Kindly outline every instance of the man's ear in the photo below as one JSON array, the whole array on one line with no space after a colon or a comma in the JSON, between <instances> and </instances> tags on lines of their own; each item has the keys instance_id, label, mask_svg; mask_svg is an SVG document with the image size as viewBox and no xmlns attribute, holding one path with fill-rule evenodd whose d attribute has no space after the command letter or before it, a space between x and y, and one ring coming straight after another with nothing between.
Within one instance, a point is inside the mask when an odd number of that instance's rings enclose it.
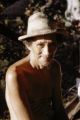
<instances>
[{"instance_id":1,"label":"man's ear","mask_svg":"<svg viewBox=\"0 0 80 120\"><path fill-rule=\"evenodd\" d=\"M30 45L31 47L31 42L25 41L23 41L23 44L26 45L24 46L28 48L28 50L32 50L31 49Z\"/></svg>"}]
</instances>

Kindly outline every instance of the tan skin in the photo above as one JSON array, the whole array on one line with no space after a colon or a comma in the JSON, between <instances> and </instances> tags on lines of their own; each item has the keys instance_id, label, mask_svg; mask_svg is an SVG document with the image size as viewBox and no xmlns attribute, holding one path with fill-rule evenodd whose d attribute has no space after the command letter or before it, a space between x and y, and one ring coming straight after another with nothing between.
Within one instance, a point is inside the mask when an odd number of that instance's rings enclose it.
<instances>
[{"instance_id":1,"label":"tan skin","mask_svg":"<svg viewBox=\"0 0 80 120\"><path fill-rule=\"evenodd\" d=\"M38 104L42 98L42 99L47 100L45 99L50 98L53 104L54 101L54 104L52 108L53 109L54 107L55 111L55 118L57 119L54 119L55 120L61 119L62 120L68 120L68 118L65 112L64 108L62 104L61 93L61 75L60 66L58 62L55 61L57 60L52 59L52 56L54 56L57 48L57 45L54 39L53 41L52 38L49 36L42 36L40 37L36 37L36 39L32 42L29 44L25 44L28 49L30 50L30 54L21 60L10 66L6 74L6 90L5 94L6 96L6 100L10 113L11 120L50 120L54 120L52 119L46 117L48 116L43 117L44 115L44 113L43 112L40 116L40 111L38 110L39 111L35 113L35 108L33 109L31 108L31 104L30 100L35 101L37 101ZM59 117L59 118L57 117L58 115ZM44 107L44 104L43 105Z\"/></svg>"}]
</instances>

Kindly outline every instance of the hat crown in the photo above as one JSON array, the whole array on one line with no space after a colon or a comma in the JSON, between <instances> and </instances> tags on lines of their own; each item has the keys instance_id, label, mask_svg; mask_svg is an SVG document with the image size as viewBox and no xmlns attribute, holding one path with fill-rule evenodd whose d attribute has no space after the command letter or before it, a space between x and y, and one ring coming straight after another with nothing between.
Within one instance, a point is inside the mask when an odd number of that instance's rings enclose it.
<instances>
[{"instance_id":1,"label":"hat crown","mask_svg":"<svg viewBox=\"0 0 80 120\"><path fill-rule=\"evenodd\" d=\"M38 36L42 35L53 34L55 31L56 33L56 30L52 30L50 24L49 26L49 21L46 15L42 12L35 12L34 14L29 17L28 21L27 34L19 37L18 40L23 40Z\"/></svg>"},{"instance_id":2,"label":"hat crown","mask_svg":"<svg viewBox=\"0 0 80 120\"><path fill-rule=\"evenodd\" d=\"M49 22L46 15L41 12L38 12L29 17L28 23L27 34L28 35L39 35L42 31L44 34L45 30L47 34L47 31L51 31L51 29L48 23L49 23Z\"/></svg>"}]
</instances>

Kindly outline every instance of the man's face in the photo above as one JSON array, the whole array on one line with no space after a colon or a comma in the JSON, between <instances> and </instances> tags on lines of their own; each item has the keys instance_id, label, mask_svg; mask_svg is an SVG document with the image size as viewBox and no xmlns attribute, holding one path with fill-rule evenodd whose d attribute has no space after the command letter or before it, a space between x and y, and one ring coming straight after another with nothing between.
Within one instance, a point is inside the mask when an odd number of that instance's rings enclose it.
<instances>
[{"instance_id":1,"label":"man's face","mask_svg":"<svg viewBox=\"0 0 80 120\"><path fill-rule=\"evenodd\" d=\"M56 41L51 38L53 37L47 36L43 36L39 37L35 37L37 38L32 42L30 46L30 50L31 58L29 58L35 62L34 65L35 63L41 68L42 68L49 65L51 62L55 53L57 45Z\"/></svg>"}]
</instances>

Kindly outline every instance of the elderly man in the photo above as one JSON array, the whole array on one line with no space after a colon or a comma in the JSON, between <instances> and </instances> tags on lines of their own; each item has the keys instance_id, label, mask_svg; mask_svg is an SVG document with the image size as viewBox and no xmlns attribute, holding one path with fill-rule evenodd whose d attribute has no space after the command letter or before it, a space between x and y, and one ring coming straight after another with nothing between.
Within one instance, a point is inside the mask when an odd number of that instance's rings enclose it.
<instances>
[{"instance_id":1,"label":"elderly man","mask_svg":"<svg viewBox=\"0 0 80 120\"><path fill-rule=\"evenodd\" d=\"M61 72L59 63L54 59L54 56L57 49L57 42L54 36L55 36L56 32L49 26L47 17L41 12L37 12L35 13L29 17L28 24L27 35L20 36L18 39L18 40L22 40L25 45L25 47L29 49L29 53L28 56L27 56L14 64L10 66L6 74L6 100L10 113L11 120L69 120L62 104L61 93Z\"/></svg>"}]
</instances>

